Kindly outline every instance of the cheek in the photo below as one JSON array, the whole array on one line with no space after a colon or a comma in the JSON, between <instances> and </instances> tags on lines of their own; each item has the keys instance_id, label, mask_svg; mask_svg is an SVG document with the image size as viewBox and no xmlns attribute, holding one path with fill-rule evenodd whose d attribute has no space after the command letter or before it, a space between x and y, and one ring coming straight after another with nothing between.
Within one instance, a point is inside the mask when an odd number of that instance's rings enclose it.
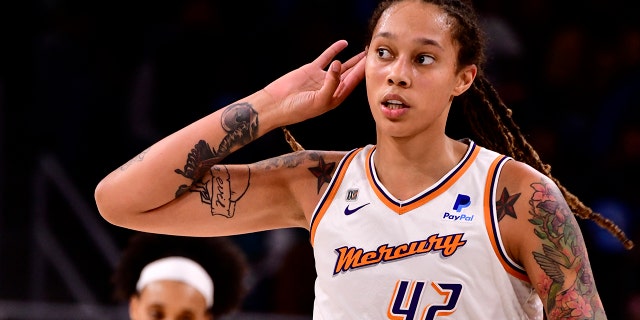
<instances>
[{"instance_id":1,"label":"cheek","mask_svg":"<svg viewBox=\"0 0 640 320\"><path fill-rule=\"evenodd\" d=\"M367 93L367 99L370 106L374 106L372 102L375 100L375 90L380 84L379 80L380 76L380 70L374 67L375 62L372 62L370 56L367 56L365 63L365 86Z\"/></svg>"},{"instance_id":2,"label":"cheek","mask_svg":"<svg viewBox=\"0 0 640 320\"><path fill-rule=\"evenodd\" d=\"M383 69L380 64L376 61L376 57L371 53L366 56L365 65L365 79L367 83L370 82L374 83L380 79L384 79L383 74Z\"/></svg>"}]
</instances>

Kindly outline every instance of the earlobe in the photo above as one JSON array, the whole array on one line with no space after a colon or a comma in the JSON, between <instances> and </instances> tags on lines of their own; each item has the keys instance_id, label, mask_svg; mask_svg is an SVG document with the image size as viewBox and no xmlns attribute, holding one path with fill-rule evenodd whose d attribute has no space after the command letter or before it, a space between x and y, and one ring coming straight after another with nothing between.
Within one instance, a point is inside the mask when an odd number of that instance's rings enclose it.
<instances>
[{"instance_id":1,"label":"earlobe","mask_svg":"<svg viewBox=\"0 0 640 320\"><path fill-rule=\"evenodd\" d=\"M454 90L454 96L458 96L465 92L472 84L476 76L477 72L477 66L475 64L464 67L459 73L458 76L458 82Z\"/></svg>"}]
</instances>

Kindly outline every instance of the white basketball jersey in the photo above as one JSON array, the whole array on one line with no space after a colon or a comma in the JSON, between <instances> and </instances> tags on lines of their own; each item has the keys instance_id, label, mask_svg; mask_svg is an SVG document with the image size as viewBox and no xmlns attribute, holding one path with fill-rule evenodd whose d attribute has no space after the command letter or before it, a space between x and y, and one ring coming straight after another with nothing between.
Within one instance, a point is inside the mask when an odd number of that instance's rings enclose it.
<instances>
[{"instance_id":1,"label":"white basketball jersey","mask_svg":"<svg viewBox=\"0 0 640 320\"><path fill-rule=\"evenodd\" d=\"M529 282L523 268L509 259L501 243L495 205L496 186L501 167L508 158L468 141L470 147L461 162L433 186L412 198L401 201L393 197L377 178L373 162L376 147L372 145L353 150L342 159L324 195L315 210L311 224L311 242L314 248L317 276L315 287L314 320L359 319L395 319L399 320L440 319L542 319L542 303Z\"/></svg>"}]
</instances>

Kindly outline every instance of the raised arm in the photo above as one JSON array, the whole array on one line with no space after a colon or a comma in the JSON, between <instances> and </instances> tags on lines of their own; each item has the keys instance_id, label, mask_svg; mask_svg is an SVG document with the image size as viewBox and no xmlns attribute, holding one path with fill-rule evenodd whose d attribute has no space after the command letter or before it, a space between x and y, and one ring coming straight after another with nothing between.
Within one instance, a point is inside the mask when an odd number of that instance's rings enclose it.
<instances>
[{"instance_id":1,"label":"raised arm","mask_svg":"<svg viewBox=\"0 0 640 320\"><path fill-rule=\"evenodd\" d=\"M200 119L159 141L122 166L107 175L96 187L95 200L100 213L107 221L123 227L150 232L175 234L196 235L232 234L300 224L304 217L300 203L290 185L296 179L291 176L291 170L273 170L273 166L257 165L236 165L214 166L231 153L275 128L299 122L317 116L338 106L353 90L364 76L362 54L358 54L343 64L334 60L335 56L347 46L346 41L342 40L334 43L313 61L279 78L261 90ZM233 221L238 224L223 230L210 229L200 225L203 210L211 210L209 216L215 215L213 209L227 211L226 215L236 215L243 207L257 217L270 217L269 225L262 225L249 219ZM286 211L278 214L268 209L271 202L277 203ZM239 197L246 203L262 201L260 205L237 207ZM250 182L255 184L250 187L263 193L245 192ZM282 203L274 196L292 199L289 203ZM310 156L307 152L297 156L303 160ZM207 199L207 194L223 198L219 199ZM262 175L260 171L271 170L270 175ZM217 194L208 188L222 188ZM297 217L288 216L290 211Z\"/></svg>"},{"instance_id":2,"label":"raised arm","mask_svg":"<svg viewBox=\"0 0 640 320\"><path fill-rule=\"evenodd\" d=\"M510 256L524 267L533 286L542 300L548 319L607 319L594 279L582 233L574 215L556 184L548 178L525 164L509 160L504 169L510 172L502 176L510 176L510 181L501 181L498 187L497 200L498 215L501 233Z\"/></svg>"}]
</instances>

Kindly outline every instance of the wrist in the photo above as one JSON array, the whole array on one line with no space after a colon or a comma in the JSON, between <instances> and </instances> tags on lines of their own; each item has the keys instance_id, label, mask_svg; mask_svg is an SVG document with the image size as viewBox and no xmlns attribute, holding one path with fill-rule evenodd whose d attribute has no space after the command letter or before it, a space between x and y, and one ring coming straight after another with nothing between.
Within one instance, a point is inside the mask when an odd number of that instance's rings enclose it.
<instances>
[{"instance_id":1,"label":"wrist","mask_svg":"<svg viewBox=\"0 0 640 320\"><path fill-rule=\"evenodd\" d=\"M249 103L258 115L259 130L265 133L275 129L289 124L279 111L278 103L268 91L263 89L256 92L244 99L242 101Z\"/></svg>"}]
</instances>

